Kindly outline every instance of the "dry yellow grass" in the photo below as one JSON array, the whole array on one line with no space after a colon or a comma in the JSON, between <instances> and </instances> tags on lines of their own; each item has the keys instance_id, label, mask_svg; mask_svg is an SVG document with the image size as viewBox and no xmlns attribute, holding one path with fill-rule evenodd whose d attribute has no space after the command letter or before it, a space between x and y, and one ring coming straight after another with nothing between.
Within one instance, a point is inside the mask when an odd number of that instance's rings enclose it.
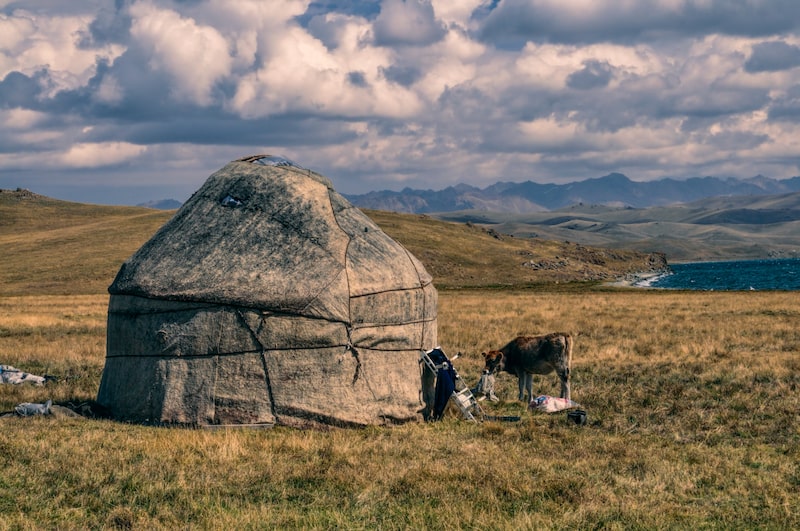
<instances>
[{"instance_id":1,"label":"dry yellow grass","mask_svg":"<svg viewBox=\"0 0 800 531\"><path fill-rule=\"evenodd\" d=\"M563 330L576 333L573 395L590 413L587 427L569 425L563 415L528 414L516 399L515 381L505 374L498 379L500 403L484 405L490 413L523 415L520 423L468 423L449 415L441 423L323 432L286 429L209 431L142 427L101 420L50 418L0 418L0 529L39 528L207 529L212 528L489 529L648 528L800 528L800 393L800 330L800 301L794 293L689 293L628 290L572 292L484 291L445 291L440 294L440 342L448 353L462 352L456 367L470 383L478 377L480 350L502 344L516 334ZM0 354L3 363L63 376L59 382L42 387L0 387L0 411L24 401L93 399L103 364L106 296L0 298ZM536 378L534 392L556 393L556 377Z\"/></svg>"},{"instance_id":2,"label":"dry yellow grass","mask_svg":"<svg viewBox=\"0 0 800 531\"><path fill-rule=\"evenodd\" d=\"M568 423L563 415L529 414L516 399L516 382L507 374L498 378L499 403L484 403L489 414L522 415L518 423L468 423L451 414L439 423L323 432L286 429L208 431L144 427L103 420L52 417L0 419L0 529L134 529L301 528L390 529L551 529L800 528L800 393L800 300L795 293L691 293L609 289L572 282L555 286L546 280L572 280L609 273L610 269L594 271L576 259L572 272L556 271L556 277L520 277L518 259L550 260L575 252L594 259L599 257L570 243L500 240L475 227L440 223L418 217L371 213L382 227L424 260L440 286L533 284L533 289L440 291L439 340L450 356L462 351L456 367L470 384L478 379L481 350L502 345L516 335L562 330L576 334L572 397L587 409L590 422L582 428ZM0 194L0 363L60 379L43 387L0 385L0 412L23 402L80 402L95 398L104 362L107 289L121 263L171 215L143 209L88 206L14 194ZM536 378L534 392L556 394L556 377Z\"/></svg>"}]
</instances>

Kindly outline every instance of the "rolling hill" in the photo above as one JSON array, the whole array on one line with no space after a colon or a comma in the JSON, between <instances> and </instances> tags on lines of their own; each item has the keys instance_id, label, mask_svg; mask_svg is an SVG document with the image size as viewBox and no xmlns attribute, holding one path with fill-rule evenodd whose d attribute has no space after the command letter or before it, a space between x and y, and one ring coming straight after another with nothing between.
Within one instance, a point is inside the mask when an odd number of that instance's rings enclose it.
<instances>
[{"instance_id":1,"label":"rolling hill","mask_svg":"<svg viewBox=\"0 0 800 531\"><path fill-rule=\"evenodd\" d=\"M0 295L73 294L105 293L123 262L164 224L175 212L136 207L101 206L55 200L23 190L1 190L0 195L0 254L3 258L0 270ZM513 237L472 223L453 223L419 215L408 215L377 211L365 211L383 230L405 246L424 263L439 288L450 288L464 286L517 286L569 281L608 280L666 267L663 256L621 249L611 250L571 242Z\"/></svg>"},{"instance_id":2,"label":"rolling hill","mask_svg":"<svg viewBox=\"0 0 800 531\"><path fill-rule=\"evenodd\" d=\"M644 252L662 251L671 262L800 256L800 192L775 195L713 197L685 204L637 209L629 207L613 207L585 204L578 204L552 211L521 214L503 213L470 210L436 214L439 219L477 224L518 237L535 237L576 242L582 245L603 247L613 249L632 249Z\"/></svg>"},{"instance_id":3,"label":"rolling hill","mask_svg":"<svg viewBox=\"0 0 800 531\"><path fill-rule=\"evenodd\" d=\"M0 270L0 295L62 294L104 293L122 263L173 214L168 212L136 207L101 206L55 200L23 190L0 190L0 255L3 261Z\"/></svg>"}]
</instances>

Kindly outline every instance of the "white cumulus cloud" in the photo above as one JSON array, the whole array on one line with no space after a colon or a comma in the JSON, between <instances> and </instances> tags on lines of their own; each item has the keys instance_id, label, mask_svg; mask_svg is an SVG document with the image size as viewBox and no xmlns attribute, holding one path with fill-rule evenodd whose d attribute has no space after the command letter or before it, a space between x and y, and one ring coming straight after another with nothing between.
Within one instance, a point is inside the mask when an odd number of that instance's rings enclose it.
<instances>
[{"instance_id":1,"label":"white cumulus cloud","mask_svg":"<svg viewBox=\"0 0 800 531\"><path fill-rule=\"evenodd\" d=\"M210 26L197 24L193 19L184 17L174 11L160 8L150 2L140 2L132 6L130 11L133 18L131 34L138 44L150 54L149 64L153 69L163 71L169 76L175 97L179 99L186 99L201 106L211 103L214 84L230 72L232 62L229 43L216 29Z\"/></svg>"},{"instance_id":2,"label":"white cumulus cloud","mask_svg":"<svg viewBox=\"0 0 800 531\"><path fill-rule=\"evenodd\" d=\"M69 168L93 168L118 164L132 159L146 152L146 147L123 142L105 142L101 143L75 143L65 152L56 158L58 163Z\"/></svg>"},{"instance_id":3,"label":"white cumulus cloud","mask_svg":"<svg viewBox=\"0 0 800 531\"><path fill-rule=\"evenodd\" d=\"M25 186L15 180L47 166L56 181L59 168L87 170L62 176L73 186L86 182L77 173L122 186L166 184L189 195L200 180L231 159L262 151L283 154L327 175L345 194L405 186L439 188L463 182L483 187L498 180L572 181L620 171L634 180L701 175L748 177L758 173L781 178L799 173L800 100L800 4L794 0L501 0L348 0L325 2L306 0L87 0L83 2L39 0L0 4L0 187ZM151 168L159 168L159 179L152 179Z\"/></svg>"}]
</instances>

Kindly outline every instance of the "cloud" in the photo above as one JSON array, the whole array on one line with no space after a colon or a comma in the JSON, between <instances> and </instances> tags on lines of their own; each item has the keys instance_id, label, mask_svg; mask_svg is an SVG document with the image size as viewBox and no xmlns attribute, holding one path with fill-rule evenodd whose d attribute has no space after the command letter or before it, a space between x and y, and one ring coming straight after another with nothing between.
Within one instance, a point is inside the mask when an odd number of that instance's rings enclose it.
<instances>
[{"instance_id":1,"label":"cloud","mask_svg":"<svg viewBox=\"0 0 800 531\"><path fill-rule=\"evenodd\" d=\"M768 115L770 120L794 123L800 118L800 83L787 88L784 92L773 99L769 108Z\"/></svg>"},{"instance_id":2,"label":"cloud","mask_svg":"<svg viewBox=\"0 0 800 531\"><path fill-rule=\"evenodd\" d=\"M569 2L558 0L503 0L485 18L480 29L480 38L498 45L512 45L527 42L546 42L580 44L601 42L632 43L664 38L697 38L712 33L750 37L766 36L789 31L796 31L800 25L800 4L791 0L645 0L634 2L621 2L617 0L577 0Z\"/></svg>"},{"instance_id":3,"label":"cloud","mask_svg":"<svg viewBox=\"0 0 800 531\"><path fill-rule=\"evenodd\" d=\"M438 41L444 37L445 31L442 24L436 20L432 4L429 0L386 0L382 3L380 13L375 21L374 26L375 43L380 46L410 45L415 46L428 45Z\"/></svg>"},{"instance_id":4,"label":"cloud","mask_svg":"<svg viewBox=\"0 0 800 531\"><path fill-rule=\"evenodd\" d=\"M39 98L42 88L48 82L48 76L46 71L35 72L33 76L29 76L17 71L11 71L0 82L0 106L4 108L35 109L40 107Z\"/></svg>"},{"instance_id":5,"label":"cloud","mask_svg":"<svg viewBox=\"0 0 800 531\"><path fill-rule=\"evenodd\" d=\"M58 156L56 160L61 164L69 168L85 168L102 167L119 164L133 159L146 151L146 147L122 142L105 142L103 143L82 143L74 144L64 153Z\"/></svg>"},{"instance_id":6,"label":"cloud","mask_svg":"<svg viewBox=\"0 0 800 531\"><path fill-rule=\"evenodd\" d=\"M117 57L123 51L119 46L107 45L94 49L85 49L79 46L81 32L85 27L87 21L86 17L73 15L53 16L45 16L17 9L12 15L0 17L0 43L0 76L4 77L13 72L18 72L28 75L44 70L48 71L48 84L40 86L50 97L59 91L78 88L86 84L93 74L98 56L109 58Z\"/></svg>"},{"instance_id":7,"label":"cloud","mask_svg":"<svg viewBox=\"0 0 800 531\"><path fill-rule=\"evenodd\" d=\"M421 69L412 65L401 66L397 65L390 65L386 67L379 67L379 71L388 81L399 84L405 87L409 87L421 78L422 73Z\"/></svg>"},{"instance_id":8,"label":"cloud","mask_svg":"<svg viewBox=\"0 0 800 531\"><path fill-rule=\"evenodd\" d=\"M29 40L36 32L36 25L30 16L22 16L6 17L0 17L0 47L4 52L5 57L17 53L23 53L29 45Z\"/></svg>"},{"instance_id":9,"label":"cloud","mask_svg":"<svg viewBox=\"0 0 800 531\"><path fill-rule=\"evenodd\" d=\"M229 73L232 61L228 51L228 44L224 37L213 27L197 24L194 20L183 17L174 11L161 9L151 3L137 3L132 6L130 12L132 16L131 33L134 42L140 46L149 56L148 67L164 72L169 78L171 89L176 99L187 99L191 102L200 105L211 104L215 83Z\"/></svg>"},{"instance_id":10,"label":"cloud","mask_svg":"<svg viewBox=\"0 0 800 531\"><path fill-rule=\"evenodd\" d=\"M780 71L789 69L800 66L800 47L781 41L771 41L757 44L753 46L752 53L745 63L744 67L746 71L751 73Z\"/></svg>"},{"instance_id":11,"label":"cloud","mask_svg":"<svg viewBox=\"0 0 800 531\"><path fill-rule=\"evenodd\" d=\"M18 177L55 187L62 167L65 186L99 187L111 194L115 186L182 189L187 197L198 183L229 160L260 152L283 154L327 175L343 193L409 186L441 188L460 182L483 186L498 180L570 181L618 171L637 179L704 174L747 176L748 172L787 177L797 173L800 101L800 3L787 0L653 0L636 2L609 0L469 0L454 2L447 0L88 0L84 2L32 0L0 8L0 186L26 186Z\"/></svg>"},{"instance_id":12,"label":"cloud","mask_svg":"<svg viewBox=\"0 0 800 531\"><path fill-rule=\"evenodd\" d=\"M10 110L0 111L0 122L4 129L15 130L23 130L38 126L46 120L47 115L44 113L16 108Z\"/></svg>"},{"instance_id":13,"label":"cloud","mask_svg":"<svg viewBox=\"0 0 800 531\"><path fill-rule=\"evenodd\" d=\"M587 90L605 87L609 84L613 76L613 69L607 62L603 62L596 60L587 60L582 69L571 74L567 78L566 83L568 87L580 90Z\"/></svg>"},{"instance_id":14,"label":"cloud","mask_svg":"<svg viewBox=\"0 0 800 531\"><path fill-rule=\"evenodd\" d=\"M278 40L273 37L260 43L258 48L264 50L256 69L243 75L238 79L235 93L226 108L248 119L291 113L309 113L349 119L371 116L398 119L411 117L420 110L420 102L415 94L404 87L389 81L383 73L385 67L391 65L391 53L383 49L364 46L360 40L362 21L354 19L349 22L353 26L344 33L348 36L340 40L335 50L330 50L320 41L298 26L286 26Z\"/></svg>"},{"instance_id":15,"label":"cloud","mask_svg":"<svg viewBox=\"0 0 800 531\"><path fill-rule=\"evenodd\" d=\"M122 2L112 6L102 5L98 10L95 18L90 22L86 31L81 33L82 38L81 42L81 46L91 48L109 43L125 44L130 33L132 21L131 17L128 13L122 6Z\"/></svg>"}]
</instances>

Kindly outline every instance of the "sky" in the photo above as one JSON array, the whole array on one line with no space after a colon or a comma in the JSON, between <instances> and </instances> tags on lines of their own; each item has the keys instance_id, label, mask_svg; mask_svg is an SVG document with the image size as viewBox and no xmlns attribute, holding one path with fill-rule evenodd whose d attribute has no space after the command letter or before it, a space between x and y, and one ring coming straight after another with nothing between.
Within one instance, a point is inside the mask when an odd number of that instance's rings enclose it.
<instances>
[{"instance_id":1,"label":"sky","mask_svg":"<svg viewBox=\"0 0 800 531\"><path fill-rule=\"evenodd\" d=\"M620 171L634 181L705 176L747 178L761 174L778 180L800 175L800 4L795 0L201 0L0 0L0 189L23 188L55 198L92 203L128 205L169 198L185 201L211 174L232 160L261 153L280 155L330 178L338 192L348 194L415 188L439 190L461 182L482 188L499 181L567 184Z\"/></svg>"}]
</instances>

